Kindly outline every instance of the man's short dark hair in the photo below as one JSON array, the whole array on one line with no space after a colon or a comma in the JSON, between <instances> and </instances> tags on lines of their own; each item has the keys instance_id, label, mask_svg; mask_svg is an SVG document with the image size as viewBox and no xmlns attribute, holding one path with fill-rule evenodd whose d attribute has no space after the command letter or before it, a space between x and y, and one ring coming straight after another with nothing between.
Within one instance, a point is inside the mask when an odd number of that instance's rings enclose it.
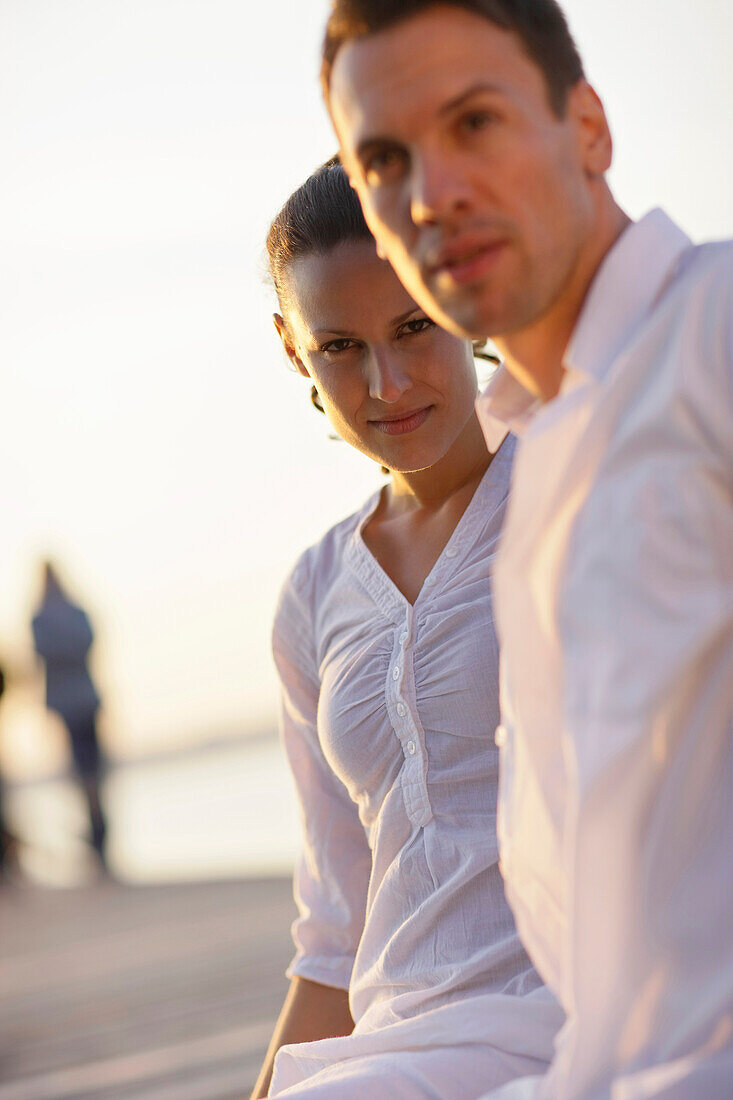
<instances>
[{"instance_id":1,"label":"man's short dark hair","mask_svg":"<svg viewBox=\"0 0 733 1100\"><path fill-rule=\"evenodd\" d=\"M332 68L339 50L344 44L389 28L412 16L441 4L461 8L483 17L499 27L516 35L529 57L543 73L551 106L560 117L564 114L568 91L584 76L583 65L563 12L555 0L333 0L323 45L321 76L324 93L328 99Z\"/></svg>"}]
</instances>

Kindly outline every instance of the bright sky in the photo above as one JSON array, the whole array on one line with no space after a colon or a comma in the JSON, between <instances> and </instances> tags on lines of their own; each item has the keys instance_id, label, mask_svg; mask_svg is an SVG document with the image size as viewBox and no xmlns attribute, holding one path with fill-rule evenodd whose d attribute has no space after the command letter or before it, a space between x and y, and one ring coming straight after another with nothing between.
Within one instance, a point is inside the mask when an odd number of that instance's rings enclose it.
<instances>
[{"instance_id":1,"label":"bright sky","mask_svg":"<svg viewBox=\"0 0 733 1100\"><path fill-rule=\"evenodd\" d=\"M97 663L106 692L108 737L125 754L182 741L270 727L275 723L276 686L269 655L270 624L279 585L298 552L373 490L380 478L368 461L328 438L326 425L309 405L306 384L287 370L271 325L272 294L263 281L263 240L281 201L335 148L317 86L318 49L327 2L297 0L0 0L0 359L3 383L0 410L0 657L17 667L28 661L27 617L40 553L54 554L99 627ZM733 235L731 130L733 9L726 0L568 0L565 5L589 74L607 105L616 140L616 164L611 181L622 204L634 216L661 204L698 240ZM28 686L5 708L4 758L33 767L53 746Z\"/></svg>"}]
</instances>

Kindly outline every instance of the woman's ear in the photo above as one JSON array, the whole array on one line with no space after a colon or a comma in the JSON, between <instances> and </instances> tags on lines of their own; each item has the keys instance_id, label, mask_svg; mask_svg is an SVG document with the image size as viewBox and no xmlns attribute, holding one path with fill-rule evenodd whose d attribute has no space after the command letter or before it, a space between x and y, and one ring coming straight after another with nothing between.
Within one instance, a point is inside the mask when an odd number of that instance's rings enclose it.
<instances>
[{"instance_id":1,"label":"woman's ear","mask_svg":"<svg viewBox=\"0 0 733 1100\"><path fill-rule=\"evenodd\" d=\"M309 372L306 366L298 355L294 344L282 315L275 313L273 315L273 322L283 345L286 354L291 363L298 372L305 377L310 377Z\"/></svg>"}]
</instances>

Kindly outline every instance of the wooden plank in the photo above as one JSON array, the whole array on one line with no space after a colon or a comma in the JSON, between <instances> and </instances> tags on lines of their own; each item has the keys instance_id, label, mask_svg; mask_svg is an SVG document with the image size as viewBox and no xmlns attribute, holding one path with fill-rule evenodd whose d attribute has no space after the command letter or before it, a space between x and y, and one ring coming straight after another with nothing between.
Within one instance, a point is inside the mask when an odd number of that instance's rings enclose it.
<instances>
[{"instance_id":1,"label":"wooden plank","mask_svg":"<svg viewBox=\"0 0 733 1100\"><path fill-rule=\"evenodd\" d=\"M255 881L136 887L108 882L69 891L47 891L25 887L0 890L0 1100L223 1100L246 1095L253 1082L286 987L284 970L293 950L288 929L294 915L290 883L280 878Z\"/></svg>"}]
</instances>

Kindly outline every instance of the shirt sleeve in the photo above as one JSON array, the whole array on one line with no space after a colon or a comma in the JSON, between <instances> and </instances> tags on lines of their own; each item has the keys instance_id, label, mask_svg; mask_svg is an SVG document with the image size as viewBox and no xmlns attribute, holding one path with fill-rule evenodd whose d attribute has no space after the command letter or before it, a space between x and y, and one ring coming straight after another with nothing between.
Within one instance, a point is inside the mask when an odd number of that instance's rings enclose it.
<instances>
[{"instance_id":1,"label":"shirt sleeve","mask_svg":"<svg viewBox=\"0 0 733 1100\"><path fill-rule=\"evenodd\" d=\"M348 989L356 951L363 931L368 884L371 867L371 854L357 808L342 782L336 777L324 756L318 734L319 674L314 650L313 617L308 596L308 562L305 557L297 566L283 590L274 625L273 653L281 684L281 735L295 784L303 831L302 850L294 878L294 894L299 914L292 927L296 952L287 972L289 977L300 976L327 986Z\"/></svg>"}]
</instances>

